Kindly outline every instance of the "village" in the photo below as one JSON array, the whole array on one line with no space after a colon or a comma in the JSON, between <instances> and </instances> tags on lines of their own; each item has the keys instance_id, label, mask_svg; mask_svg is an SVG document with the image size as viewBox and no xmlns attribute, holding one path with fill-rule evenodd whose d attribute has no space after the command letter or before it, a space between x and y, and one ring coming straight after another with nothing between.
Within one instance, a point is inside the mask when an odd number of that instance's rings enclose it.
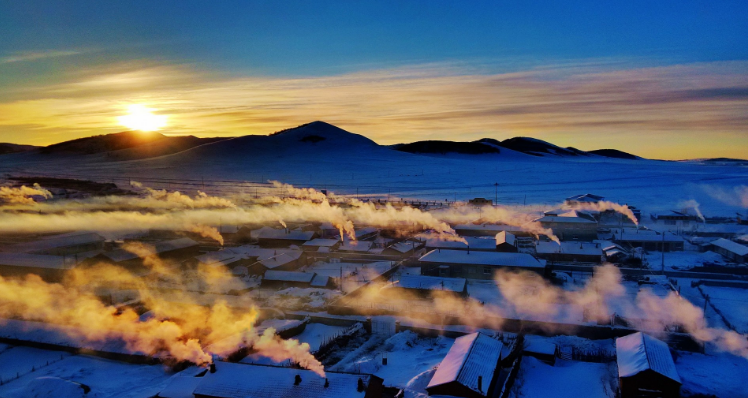
<instances>
[{"instance_id":1,"label":"village","mask_svg":"<svg viewBox=\"0 0 748 398\"><path fill-rule=\"evenodd\" d=\"M122 340L82 341L64 326L19 319L0 321L0 362L21 361L22 366L0 367L0 396L12 397L43 375L76 378L65 374L67 363L108 361L128 374L122 382L138 385L138 395L168 398L269 396L342 397L532 397L743 396L748 361L713 342L697 337L680 322L625 308L625 302L635 302L640 294L690 303L704 312L706 327L748 333L748 247L745 239L748 229L743 220L709 220L687 208L644 217L641 210L629 205L635 220L613 210L585 210L606 199L589 193L564 199L562 208L546 210L534 221L553 231L558 241L526 231L523 227L483 222L451 225L460 239L445 239L417 230L406 232L357 224L354 236L345 235L332 223L309 222L280 225L219 225L224 244L191 231L148 229L112 240L94 231L3 236L0 248L0 275L8 279L34 273L50 284L63 281L72 270L103 263L127 269L168 300L179 304L188 293L192 304L209 306L218 300L239 311L260 308L256 329L259 335L269 329L277 336L305 343L326 369L324 378L290 360L274 360L245 347L215 358L211 366L172 366L173 377L154 364L163 360L147 352L132 352ZM609 266L619 273L622 300L601 316L573 297ZM142 321L154 317L135 289L119 283L97 289L96 295L110 306L137 308ZM206 268L227 270L229 279L219 284L206 283L194 276ZM179 280L155 277L148 265L155 257L172 267ZM500 281L518 273L529 279L518 292ZM96 389L102 375L79 375L81 389ZM399 206L413 206L425 211L438 203L400 201ZM722 377L716 363L728 361L735 378ZM142 254L127 248L132 241L146 244L153 250ZM497 206L491 200L476 198L468 206ZM553 297L543 299L543 289L552 289Z\"/></svg>"}]
</instances>

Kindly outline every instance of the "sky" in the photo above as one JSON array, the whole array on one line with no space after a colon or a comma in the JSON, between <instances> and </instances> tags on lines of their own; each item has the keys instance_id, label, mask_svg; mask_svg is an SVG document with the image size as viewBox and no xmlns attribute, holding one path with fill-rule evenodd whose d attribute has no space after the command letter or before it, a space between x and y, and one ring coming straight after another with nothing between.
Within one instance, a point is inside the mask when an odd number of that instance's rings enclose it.
<instances>
[{"instance_id":1,"label":"sky","mask_svg":"<svg viewBox=\"0 0 748 398\"><path fill-rule=\"evenodd\" d=\"M204 136L233 136L269 133L319 119L385 144L431 139L468 141L486 137L501 139L525 135L584 150L614 148L652 158L744 157L748 144L748 1L687 1L452 1L136 1L116 2L68 0L63 2L0 0L0 142L45 145L70 139L125 130L117 121L131 105L146 105L169 120L162 133Z\"/></svg>"}]
</instances>

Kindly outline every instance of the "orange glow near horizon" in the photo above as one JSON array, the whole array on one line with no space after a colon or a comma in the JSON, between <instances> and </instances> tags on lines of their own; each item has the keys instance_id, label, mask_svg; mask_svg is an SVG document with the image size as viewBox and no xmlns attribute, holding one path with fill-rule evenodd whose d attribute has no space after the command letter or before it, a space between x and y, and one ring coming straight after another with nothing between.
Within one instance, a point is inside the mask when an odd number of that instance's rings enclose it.
<instances>
[{"instance_id":1,"label":"orange glow near horizon","mask_svg":"<svg viewBox=\"0 0 748 398\"><path fill-rule=\"evenodd\" d=\"M166 126L167 122L168 116L164 115L157 115L153 113L154 109L149 108L143 105L135 104L128 107L128 114L117 118L118 122L123 126L129 129L147 132L157 131Z\"/></svg>"}]
</instances>

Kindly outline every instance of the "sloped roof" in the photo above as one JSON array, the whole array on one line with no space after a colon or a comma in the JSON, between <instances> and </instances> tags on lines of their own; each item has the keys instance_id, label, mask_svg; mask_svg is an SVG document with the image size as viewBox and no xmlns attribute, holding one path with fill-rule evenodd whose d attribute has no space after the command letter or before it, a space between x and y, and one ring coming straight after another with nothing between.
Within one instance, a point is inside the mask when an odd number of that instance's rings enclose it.
<instances>
[{"instance_id":1,"label":"sloped roof","mask_svg":"<svg viewBox=\"0 0 748 398\"><path fill-rule=\"evenodd\" d=\"M467 242L467 246L465 243L457 241L451 241L434 238L426 239L426 247L429 248L454 249L466 249L468 248L478 250L496 250L496 240L488 237L484 238L476 237L463 237Z\"/></svg>"},{"instance_id":2,"label":"sloped roof","mask_svg":"<svg viewBox=\"0 0 748 398\"><path fill-rule=\"evenodd\" d=\"M310 284L311 286L316 287L325 287L328 285L329 281L329 277L327 276L314 274L314 276Z\"/></svg>"},{"instance_id":3,"label":"sloped roof","mask_svg":"<svg viewBox=\"0 0 748 398\"><path fill-rule=\"evenodd\" d=\"M182 238L158 242L153 245L155 253L159 254L190 247L197 246L197 242L189 238ZM139 257L138 255L129 251L122 249L117 249L110 252L105 252L101 254L115 262L120 262L134 259Z\"/></svg>"},{"instance_id":4,"label":"sloped roof","mask_svg":"<svg viewBox=\"0 0 748 398\"><path fill-rule=\"evenodd\" d=\"M263 280L284 281L290 282L294 282L311 283L311 282L315 275L314 273L308 273L292 271L281 271L269 270L264 273Z\"/></svg>"},{"instance_id":5,"label":"sloped roof","mask_svg":"<svg viewBox=\"0 0 748 398\"><path fill-rule=\"evenodd\" d=\"M537 243L536 248L536 252L539 254L561 253L566 254L579 255L602 256L603 251L598 244L594 243L580 242L569 242L565 241L560 244L552 241L542 241Z\"/></svg>"},{"instance_id":6,"label":"sloped roof","mask_svg":"<svg viewBox=\"0 0 748 398\"><path fill-rule=\"evenodd\" d=\"M515 235L505 231L500 231L495 237L495 241L496 245L503 244L501 243L506 243L513 246L515 245L516 239Z\"/></svg>"},{"instance_id":7,"label":"sloped roof","mask_svg":"<svg viewBox=\"0 0 748 398\"><path fill-rule=\"evenodd\" d=\"M20 267L28 267L54 269L68 269L75 266L75 259L71 256L65 256L41 255L22 253L4 253L0 252L0 265Z\"/></svg>"},{"instance_id":8,"label":"sloped roof","mask_svg":"<svg viewBox=\"0 0 748 398\"><path fill-rule=\"evenodd\" d=\"M23 243L15 245L11 248L13 251L29 253L42 251L66 247L95 243L99 243L105 241L105 238L94 232L71 232L42 238L38 240Z\"/></svg>"},{"instance_id":9,"label":"sloped roof","mask_svg":"<svg viewBox=\"0 0 748 398\"><path fill-rule=\"evenodd\" d=\"M333 246L341 242L337 239L332 239L317 238L306 242L301 246L308 246L329 247Z\"/></svg>"},{"instance_id":10,"label":"sloped roof","mask_svg":"<svg viewBox=\"0 0 748 398\"><path fill-rule=\"evenodd\" d=\"M487 252L473 251L469 252L460 250L433 250L420 258L420 262L450 264L481 265L511 267L536 268L544 268L546 265L545 261L537 259L531 255L523 253Z\"/></svg>"},{"instance_id":11,"label":"sloped roof","mask_svg":"<svg viewBox=\"0 0 748 398\"><path fill-rule=\"evenodd\" d=\"M502 356L502 350L506 347L499 341L477 332L457 338L452 347L440 364L428 385L427 389L441 385L456 382L468 388L485 396L490 385L499 360ZM478 390L478 376L482 376L482 390Z\"/></svg>"},{"instance_id":12,"label":"sloped roof","mask_svg":"<svg viewBox=\"0 0 748 398\"><path fill-rule=\"evenodd\" d=\"M596 203L604 199L604 197L587 193L588 194L585 194L577 195L566 198L566 201L575 202L579 202Z\"/></svg>"},{"instance_id":13,"label":"sloped roof","mask_svg":"<svg viewBox=\"0 0 748 398\"><path fill-rule=\"evenodd\" d=\"M264 239L293 240L306 241L311 240L314 235L314 231L303 231L299 229L294 230L278 229L265 226L259 229L251 231L250 234L251 238Z\"/></svg>"},{"instance_id":14,"label":"sloped roof","mask_svg":"<svg viewBox=\"0 0 748 398\"><path fill-rule=\"evenodd\" d=\"M329 387L324 387L325 379L308 370L291 368L222 362L216 362L216 372L206 374L192 393L213 397L230 398L296 398L300 397L311 398L349 398L364 397L366 392L357 390L359 378L367 386L371 380L372 375L326 372L326 376L329 383ZM302 377L299 385L294 385L295 375Z\"/></svg>"},{"instance_id":15,"label":"sloped roof","mask_svg":"<svg viewBox=\"0 0 748 398\"><path fill-rule=\"evenodd\" d=\"M415 275L402 275L399 280L392 285L394 287L398 287L408 289L431 290L438 290L451 291L459 293L464 292L466 284L466 279L462 278L447 278L431 276Z\"/></svg>"},{"instance_id":16,"label":"sloped roof","mask_svg":"<svg viewBox=\"0 0 748 398\"><path fill-rule=\"evenodd\" d=\"M740 256L744 256L748 255L748 247L732 241L722 238L720 238L707 244L708 245L712 245L723 249Z\"/></svg>"},{"instance_id":17,"label":"sloped roof","mask_svg":"<svg viewBox=\"0 0 748 398\"><path fill-rule=\"evenodd\" d=\"M653 337L643 333L637 332L624 337L616 338L616 348L619 377L628 377L633 376L643 371L651 370L681 384L681 382L667 344Z\"/></svg>"},{"instance_id":18,"label":"sloped roof","mask_svg":"<svg viewBox=\"0 0 748 398\"><path fill-rule=\"evenodd\" d=\"M344 251L365 252L371 249L373 242L371 241L353 241L347 240L337 249L340 251Z\"/></svg>"}]
</instances>

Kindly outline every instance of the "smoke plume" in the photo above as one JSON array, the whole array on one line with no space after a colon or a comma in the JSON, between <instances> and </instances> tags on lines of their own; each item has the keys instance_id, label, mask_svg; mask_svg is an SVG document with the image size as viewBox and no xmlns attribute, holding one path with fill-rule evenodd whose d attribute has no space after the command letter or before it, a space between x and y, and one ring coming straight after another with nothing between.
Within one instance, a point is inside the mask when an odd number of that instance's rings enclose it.
<instances>
[{"instance_id":1,"label":"smoke plume","mask_svg":"<svg viewBox=\"0 0 748 398\"><path fill-rule=\"evenodd\" d=\"M0 204L32 204L36 203L32 197L33 196L40 196L46 198L53 198L51 192L41 187L38 183L34 183L32 187L24 186L26 185L17 188L4 186L0 187Z\"/></svg>"}]
</instances>

